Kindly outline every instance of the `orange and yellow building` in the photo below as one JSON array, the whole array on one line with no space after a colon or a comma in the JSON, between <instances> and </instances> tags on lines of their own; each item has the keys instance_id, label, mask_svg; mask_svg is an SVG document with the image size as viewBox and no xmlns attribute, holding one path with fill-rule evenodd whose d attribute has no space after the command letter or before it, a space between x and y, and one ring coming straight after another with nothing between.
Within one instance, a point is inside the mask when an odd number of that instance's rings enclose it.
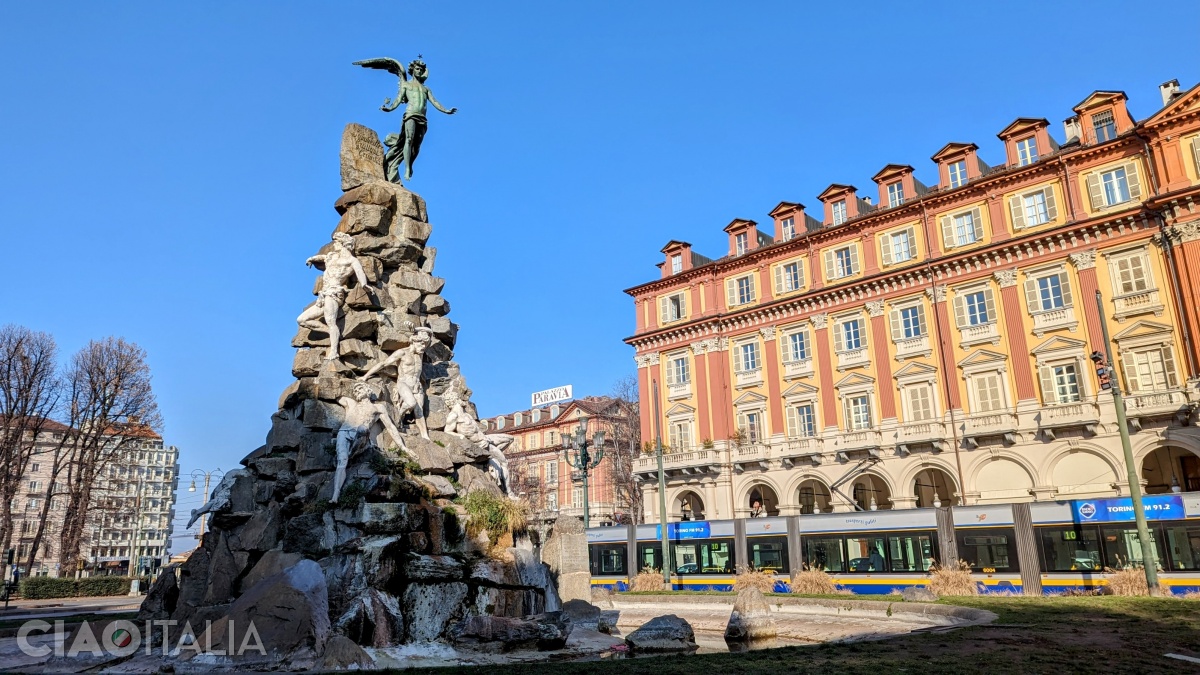
<instances>
[{"instance_id":1,"label":"orange and yellow building","mask_svg":"<svg viewBox=\"0 0 1200 675\"><path fill-rule=\"evenodd\" d=\"M770 229L736 218L726 228L728 252L712 261L679 240L666 244L660 278L627 290L636 305L636 333L625 340L636 349L644 438L664 437L669 519L746 517L758 501L767 515L1126 495L1129 486L1110 393L1101 389L1090 354L1103 346L1101 312L1108 319L1118 374L1128 405L1137 469L1149 493L1200 489L1200 430L1195 426L1200 387L1200 85L1183 92L1174 80L1161 86L1163 107L1143 120L1131 118L1123 91L1095 91L1073 108L1060 146L1044 118L1019 118L998 133L1005 161L989 167L973 143L948 143L931 157L937 168L936 185L923 186L910 165L890 164L875 174L870 196L847 184L832 184L817 196L822 206L810 215L803 204L783 201L770 211ZM650 454L637 461L648 521L658 520L657 460Z\"/></svg>"}]
</instances>

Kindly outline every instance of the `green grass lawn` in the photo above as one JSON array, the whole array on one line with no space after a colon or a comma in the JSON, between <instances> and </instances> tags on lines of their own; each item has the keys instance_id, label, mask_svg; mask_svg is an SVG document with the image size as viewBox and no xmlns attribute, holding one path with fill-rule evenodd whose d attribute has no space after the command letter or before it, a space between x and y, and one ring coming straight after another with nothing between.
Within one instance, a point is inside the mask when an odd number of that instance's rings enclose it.
<instances>
[{"instance_id":1,"label":"green grass lawn","mask_svg":"<svg viewBox=\"0 0 1200 675\"><path fill-rule=\"evenodd\" d=\"M950 674L993 675L997 673L1085 673L1089 675L1116 673L1184 673L1200 671L1197 665L1165 658L1165 652L1200 657L1200 601L1174 599L1105 597L983 597L945 598L939 603L991 610L1000 617L993 625L969 627L942 633L916 634L888 640L774 649L742 653L660 657L603 661L488 667L488 675L734 675L777 675L795 673L827 673L833 675L910 673L922 675ZM435 675L477 675L480 671L469 668L438 669Z\"/></svg>"}]
</instances>

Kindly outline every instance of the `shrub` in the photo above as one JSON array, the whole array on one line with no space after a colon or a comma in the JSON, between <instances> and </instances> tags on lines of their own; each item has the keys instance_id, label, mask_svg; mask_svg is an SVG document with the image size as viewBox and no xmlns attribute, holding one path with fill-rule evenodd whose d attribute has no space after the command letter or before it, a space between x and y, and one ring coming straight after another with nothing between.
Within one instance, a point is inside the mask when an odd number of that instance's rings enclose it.
<instances>
[{"instance_id":1,"label":"shrub","mask_svg":"<svg viewBox=\"0 0 1200 675\"><path fill-rule=\"evenodd\" d=\"M666 590L666 585L663 578L662 570L653 568L643 568L637 575L630 580L630 585L629 590L635 592L660 592Z\"/></svg>"},{"instance_id":2,"label":"shrub","mask_svg":"<svg viewBox=\"0 0 1200 675\"><path fill-rule=\"evenodd\" d=\"M933 564L930 569L931 577L927 587L939 596L970 596L979 594L979 590L972 576L971 567L966 561L958 560L952 565Z\"/></svg>"},{"instance_id":3,"label":"shrub","mask_svg":"<svg viewBox=\"0 0 1200 675\"><path fill-rule=\"evenodd\" d=\"M846 590L840 590L830 575L820 568L806 565L792 576L789 586L790 592L794 594L808 595L853 594Z\"/></svg>"},{"instance_id":4,"label":"shrub","mask_svg":"<svg viewBox=\"0 0 1200 675\"><path fill-rule=\"evenodd\" d=\"M505 535L524 533L527 526L528 506L522 503L478 489L467 496L463 503L468 515L467 532L472 539L485 530L489 535L490 546L494 548Z\"/></svg>"},{"instance_id":5,"label":"shrub","mask_svg":"<svg viewBox=\"0 0 1200 675\"><path fill-rule=\"evenodd\" d=\"M774 592L775 580L773 573L754 569L744 565L738 567L733 588L735 592L750 588L757 588L762 594Z\"/></svg>"},{"instance_id":6,"label":"shrub","mask_svg":"<svg viewBox=\"0 0 1200 675\"><path fill-rule=\"evenodd\" d=\"M76 580L77 584L76 596L113 596L126 594L130 590L131 582L130 577L98 576L96 577L87 577Z\"/></svg>"},{"instance_id":7,"label":"shrub","mask_svg":"<svg viewBox=\"0 0 1200 675\"><path fill-rule=\"evenodd\" d=\"M336 503L336 508L341 509L347 509L352 508L364 501L368 491L366 485L361 481L355 481L344 486Z\"/></svg>"},{"instance_id":8,"label":"shrub","mask_svg":"<svg viewBox=\"0 0 1200 675\"><path fill-rule=\"evenodd\" d=\"M1149 592L1144 570L1136 567L1128 567L1116 570L1105 568L1105 572L1108 574L1106 590L1106 594L1118 596L1148 596Z\"/></svg>"},{"instance_id":9,"label":"shrub","mask_svg":"<svg viewBox=\"0 0 1200 675\"><path fill-rule=\"evenodd\" d=\"M46 599L76 597L109 596L117 596L126 594L130 590L131 578L123 576L100 576L80 578L31 577L20 581L20 595L26 599Z\"/></svg>"}]
</instances>

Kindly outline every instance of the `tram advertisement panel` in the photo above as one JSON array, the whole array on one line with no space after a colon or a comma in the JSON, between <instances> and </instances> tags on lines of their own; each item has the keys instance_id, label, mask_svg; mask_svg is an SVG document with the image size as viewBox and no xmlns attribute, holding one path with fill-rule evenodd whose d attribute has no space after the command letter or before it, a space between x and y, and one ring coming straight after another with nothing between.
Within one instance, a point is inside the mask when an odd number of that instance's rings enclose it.
<instances>
[{"instance_id":1,"label":"tram advertisement panel","mask_svg":"<svg viewBox=\"0 0 1200 675\"><path fill-rule=\"evenodd\" d=\"M668 523L668 538L673 539L705 539L710 538L711 534L710 524L706 521L686 521L677 523ZM656 527L656 538L661 539L662 533L661 524Z\"/></svg>"},{"instance_id":2,"label":"tram advertisement panel","mask_svg":"<svg viewBox=\"0 0 1200 675\"><path fill-rule=\"evenodd\" d=\"M1072 502L1072 512L1076 523L1133 521L1135 518L1132 499L1128 498L1104 499ZM1158 520L1185 519L1183 499L1177 495L1153 495L1142 498L1147 519Z\"/></svg>"}]
</instances>

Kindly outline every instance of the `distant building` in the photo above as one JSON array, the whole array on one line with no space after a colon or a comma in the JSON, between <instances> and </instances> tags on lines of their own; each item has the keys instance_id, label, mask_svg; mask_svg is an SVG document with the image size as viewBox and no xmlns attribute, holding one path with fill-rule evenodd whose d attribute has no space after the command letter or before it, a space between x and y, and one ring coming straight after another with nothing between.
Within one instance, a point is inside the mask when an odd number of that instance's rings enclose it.
<instances>
[{"instance_id":1,"label":"distant building","mask_svg":"<svg viewBox=\"0 0 1200 675\"><path fill-rule=\"evenodd\" d=\"M948 143L932 155L937 177L927 187L909 164L889 164L874 174L870 197L848 184L831 184L821 192L815 215L798 202L781 202L769 212L770 228L739 218L726 225L727 249L718 260L701 257L684 241L667 242L657 278L627 290L636 305L634 335L641 401L660 400L642 416L643 438L660 424L667 444L667 517L676 520L1110 497L1130 493L1113 402L1090 357L1105 348L1100 316L1108 320L1117 378L1127 395L1137 474L1149 493L1200 489L1200 294L1200 85L1183 92L1173 80L1161 86L1162 106L1140 121L1130 115L1123 91L1092 91L1071 110L1058 143L1047 119L1020 117L1000 131L995 165L988 165L974 143ZM643 482L647 520L658 518L657 480ZM655 458L638 459L636 472L649 480L657 475Z\"/></svg>"},{"instance_id":2,"label":"distant building","mask_svg":"<svg viewBox=\"0 0 1200 675\"><path fill-rule=\"evenodd\" d=\"M13 506L13 533L11 546L16 549L16 561L23 575L54 576L130 574L131 555L141 559L140 571L155 570L168 562L178 475L179 452L175 446L164 446L161 437L152 431L139 431L135 440L127 443L119 460L111 464L95 489L81 548L82 570L59 570L59 540L66 514L65 487L55 489L47 524L32 570L25 569L51 472L51 453L67 427L51 421L43 429Z\"/></svg>"}]
</instances>

